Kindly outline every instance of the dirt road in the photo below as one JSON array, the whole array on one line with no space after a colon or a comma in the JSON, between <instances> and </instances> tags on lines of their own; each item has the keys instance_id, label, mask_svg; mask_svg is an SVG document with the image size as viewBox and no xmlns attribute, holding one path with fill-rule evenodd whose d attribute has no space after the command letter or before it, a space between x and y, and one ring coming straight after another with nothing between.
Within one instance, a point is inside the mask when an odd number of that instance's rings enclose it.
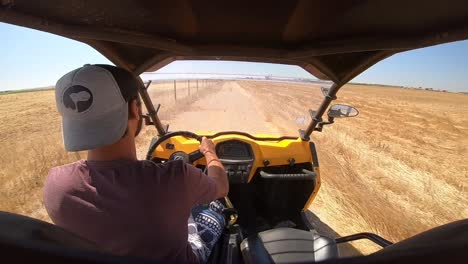
<instances>
[{"instance_id":1,"label":"dirt road","mask_svg":"<svg viewBox=\"0 0 468 264\"><path fill-rule=\"evenodd\" d=\"M182 112L177 114L168 121L172 130L189 130L199 132L210 131L208 132L231 131L247 131L255 134L260 133L279 134L279 130L270 122L268 122L266 116L258 106L256 98L246 91L236 82L225 82L220 89L209 95L197 100Z\"/></svg>"}]
</instances>

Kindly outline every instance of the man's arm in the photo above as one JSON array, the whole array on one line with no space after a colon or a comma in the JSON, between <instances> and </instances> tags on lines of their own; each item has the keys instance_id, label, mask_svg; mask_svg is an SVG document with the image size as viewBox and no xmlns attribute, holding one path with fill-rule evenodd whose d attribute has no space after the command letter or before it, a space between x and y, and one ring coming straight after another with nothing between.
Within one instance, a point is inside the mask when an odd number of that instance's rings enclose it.
<instances>
[{"instance_id":1,"label":"man's arm","mask_svg":"<svg viewBox=\"0 0 468 264\"><path fill-rule=\"evenodd\" d=\"M227 176L224 167L218 158L215 152L215 147L213 142L205 137L203 137L200 146L200 150L204 155L206 159L208 171L207 175L215 181L217 186L217 198L221 198L227 196L229 189L229 184Z\"/></svg>"}]
</instances>

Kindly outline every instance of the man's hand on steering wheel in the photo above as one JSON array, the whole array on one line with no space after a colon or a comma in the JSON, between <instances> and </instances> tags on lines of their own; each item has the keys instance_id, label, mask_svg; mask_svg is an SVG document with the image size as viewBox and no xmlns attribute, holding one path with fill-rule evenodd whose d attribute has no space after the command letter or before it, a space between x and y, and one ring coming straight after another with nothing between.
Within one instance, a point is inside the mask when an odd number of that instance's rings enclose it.
<instances>
[{"instance_id":1,"label":"man's hand on steering wheel","mask_svg":"<svg viewBox=\"0 0 468 264\"><path fill-rule=\"evenodd\" d=\"M189 154L188 153L189 158L189 162L192 163L201 158L206 157L207 153L209 155L216 155L215 148L215 146L211 139L205 138L207 137L202 137L200 141L200 143L199 150L193 152Z\"/></svg>"},{"instance_id":2,"label":"man's hand on steering wheel","mask_svg":"<svg viewBox=\"0 0 468 264\"><path fill-rule=\"evenodd\" d=\"M205 137L202 137L202 140L200 144L199 149L202 154L206 156L206 154L210 152L213 154L215 154L215 146L212 140Z\"/></svg>"}]
</instances>

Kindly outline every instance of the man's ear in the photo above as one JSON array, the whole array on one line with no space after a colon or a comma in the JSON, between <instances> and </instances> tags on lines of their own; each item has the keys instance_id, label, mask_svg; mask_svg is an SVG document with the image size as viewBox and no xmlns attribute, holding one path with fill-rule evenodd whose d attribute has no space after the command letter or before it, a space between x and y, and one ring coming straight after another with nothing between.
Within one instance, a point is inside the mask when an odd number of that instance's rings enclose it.
<instances>
[{"instance_id":1,"label":"man's ear","mask_svg":"<svg viewBox=\"0 0 468 264\"><path fill-rule=\"evenodd\" d=\"M129 113L129 119L140 119L140 110L138 105L137 100L133 100L130 102Z\"/></svg>"}]
</instances>

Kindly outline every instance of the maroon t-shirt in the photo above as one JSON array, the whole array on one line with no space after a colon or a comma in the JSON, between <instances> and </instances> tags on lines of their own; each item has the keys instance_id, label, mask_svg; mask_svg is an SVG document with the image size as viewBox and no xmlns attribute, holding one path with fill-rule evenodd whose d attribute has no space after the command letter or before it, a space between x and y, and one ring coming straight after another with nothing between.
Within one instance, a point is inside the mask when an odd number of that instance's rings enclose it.
<instances>
[{"instance_id":1,"label":"maroon t-shirt","mask_svg":"<svg viewBox=\"0 0 468 264\"><path fill-rule=\"evenodd\" d=\"M96 243L99 246L115 254L146 257L174 262L183 262L194 263L198 262L188 242L187 222L192 206L201 203L208 203L216 198L216 182L198 169L181 161L173 161L160 165L147 161L82 161L51 169L47 178L44 191L44 203L48 213L54 223L63 228Z\"/></svg>"}]
</instances>

